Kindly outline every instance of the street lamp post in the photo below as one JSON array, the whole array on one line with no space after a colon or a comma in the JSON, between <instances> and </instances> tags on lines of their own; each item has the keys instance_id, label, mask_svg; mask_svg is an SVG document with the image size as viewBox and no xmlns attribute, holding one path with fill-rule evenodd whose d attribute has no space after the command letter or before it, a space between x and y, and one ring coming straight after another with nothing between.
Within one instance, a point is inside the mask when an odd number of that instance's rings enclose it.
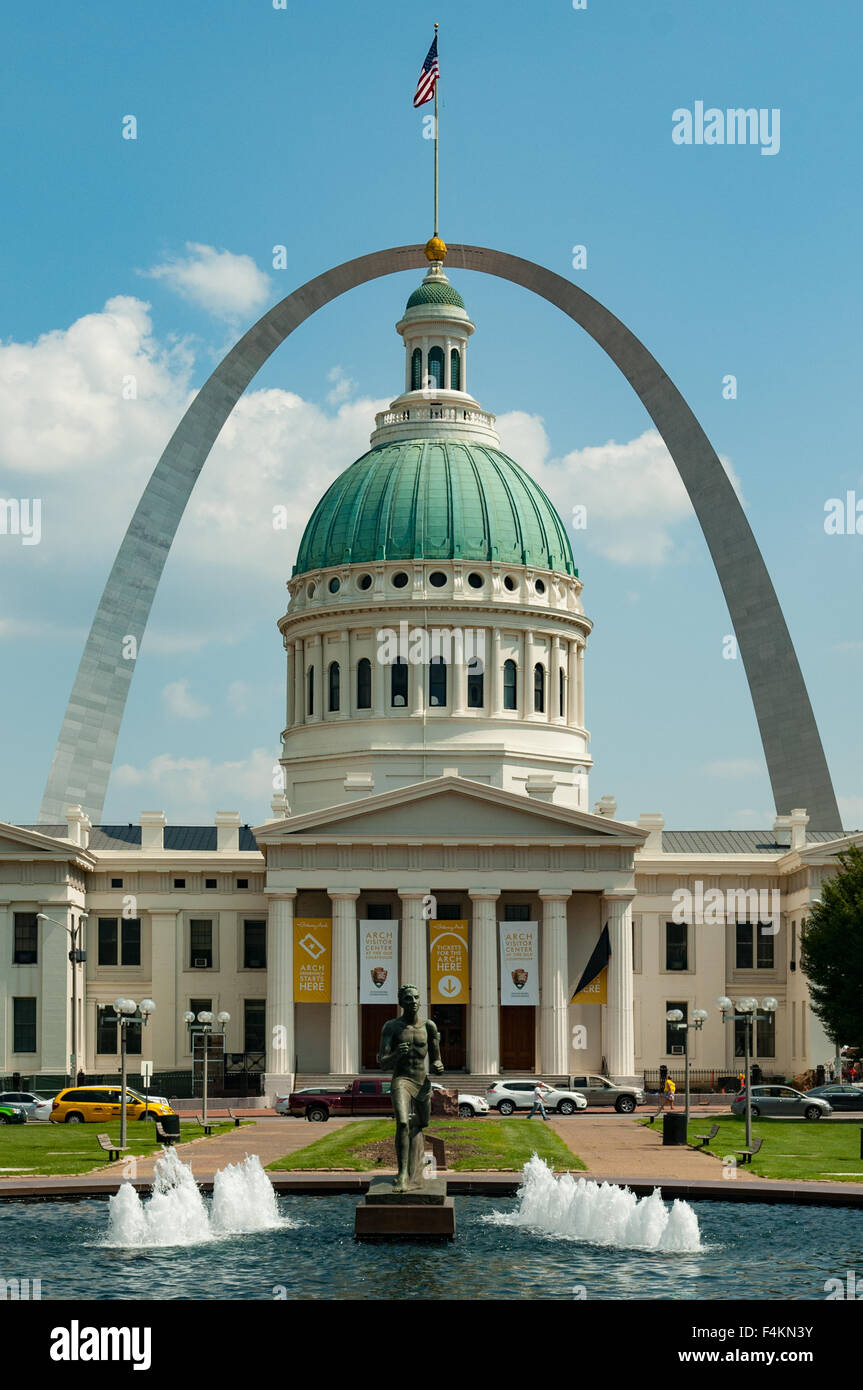
<instances>
[{"instance_id":1,"label":"street lamp post","mask_svg":"<svg viewBox=\"0 0 863 1390\"><path fill-rule=\"evenodd\" d=\"M78 1070L78 1034L77 991L78 965L86 961L86 951L78 947L78 933L83 930L83 925L88 919L88 913L80 913L76 923L73 918L72 925L60 922L44 913L37 913L37 919L50 922L66 931L70 939L69 959L72 965L72 1018L71 1041L71 1069L70 1080L72 1085L76 1085Z\"/></svg>"},{"instance_id":2,"label":"street lamp post","mask_svg":"<svg viewBox=\"0 0 863 1390\"><path fill-rule=\"evenodd\" d=\"M183 1016L184 1022L189 1025L198 1025L191 1030L203 1035L203 1075L202 1098L202 1119L206 1126L208 1118L208 1057L210 1036L225 1036L226 1025L230 1020L230 1014L222 1010L216 1017L210 1010L203 1010L196 1015L191 1011L186 1011Z\"/></svg>"},{"instance_id":3,"label":"street lamp post","mask_svg":"<svg viewBox=\"0 0 863 1390\"><path fill-rule=\"evenodd\" d=\"M751 1087L750 1083L752 1040L750 1031L756 1021L769 1019L778 1009L777 999L769 996L761 1000L760 1008L763 1012L759 1013L759 1003L756 998L747 996L738 999L735 1005L729 997L723 996L716 1001L725 1022L744 1021L744 1060L745 1064L744 1079L746 1137L746 1148L751 1148L752 1142Z\"/></svg>"},{"instance_id":4,"label":"street lamp post","mask_svg":"<svg viewBox=\"0 0 863 1390\"><path fill-rule=\"evenodd\" d=\"M117 1021L120 1027L121 1039L121 1127L119 1143L122 1149L126 1144L127 1114L126 1087L127 1061L127 1027L132 1022L141 1022L145 1027L156 1006L151 999L143 999L139 1005L133 1000L121 997L115 1000L113 1005Z\"/></svg>"},{"instance_id":5,"label":"street lamp post","mask_svg":"<svg viewBox=\"0 0 863 1390\"><path fill-rule=\"evenodd\" d=\"M707 1011L700 1009L693 1010L691 1022L685 1021L683 1012L679 1009L672 1009L667 1011L666 1018L672 1029L683 1032L683 1038L685 1058L685 1123L688 1128L690 1113L690 1056L688 1036L690 1028L700 1031L708 1016Z\"/></svg>"}]
</instances>

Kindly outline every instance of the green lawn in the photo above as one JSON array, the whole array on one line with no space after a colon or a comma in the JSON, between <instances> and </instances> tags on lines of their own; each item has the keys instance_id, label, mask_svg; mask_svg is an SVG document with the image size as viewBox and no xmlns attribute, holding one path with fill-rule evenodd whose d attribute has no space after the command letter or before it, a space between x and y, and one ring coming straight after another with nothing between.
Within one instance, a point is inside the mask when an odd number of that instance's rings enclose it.
<instances>
[{"instance_id":1,"label":"green lawn","mask_svg":"<svg viewBox=\"0 0 863 1390\"><path fill-rule=\"evenodd\" d=\"M69 1175L87 1172L107 1165L110 1157L98 1146L97 1133L106 1133L119 1143L120 1121L104 1123L71 1125L47 1123L0 1126L0 1179L22 1177L32 1174ZM131 1121L127 1125L128 1151L121 1157L142 1156L158 1153L162 1146L155 1138L154 1126L151 1122ZM194 1122L182 1122L180 1140L185 1141L202 1137L203 1129ZM233 1121L213 1127L214 1135L234 1128Z\"/></svg>"},{"instance_id":2,"label":"green lawn","mask_svg":"<svg viewBox=\"0 0 863 1390\"><path fill-rule=\"evenodd\" d=\"M490 1121L483 1120L434 1120L427 1132L440 1137L446 1142L448 1169L459 1171L495 1170L518 1171L534 1152L557 1169L581 1170L586 1166L542 1120L527 1121L523 1117ZM390 1118L356 1122L325 1134L312 1144L269 1165L270 1170L370 1171L395 1167L393 1122Z\"/></svg>"},{"instance_id":3,"label":"green lawn","mask_svg":"<svg viewBox=\"0 0 863 1390\"><path fill-rule=\"evenodd\" d=\"M752 1121L753 1138L763 1138L763 1147L748 1166L758 1176L787 1180L854 1181L863 1182L863 1160L860 1156L860 1127L856 1124L784 1119L757 1118ZM745 1148L745 1122L742 1116L705 1116L690 1120L688 1135L690 1143L696 1134L706 1134L714 1123L719 1124L719 1132L710 1144L709 1152L720 1158ZM658 1121L653 1128L662 1129Z\"/></svg>"}]
</instances>

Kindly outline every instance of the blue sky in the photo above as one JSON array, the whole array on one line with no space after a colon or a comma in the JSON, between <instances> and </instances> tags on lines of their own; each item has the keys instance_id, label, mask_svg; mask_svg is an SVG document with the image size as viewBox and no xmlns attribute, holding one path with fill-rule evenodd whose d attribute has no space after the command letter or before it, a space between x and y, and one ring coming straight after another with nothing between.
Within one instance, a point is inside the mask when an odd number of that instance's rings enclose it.
<instances>
[{"instance_id":1,"label":"blue sky","mask_svg":"<svg viewBox=\"0 0 863 1390\"><path fill-rule=\"evenodd\" d=\"M863 756L856 736L862 674L861 537L824 534L824 501L863 489L859 436L859 5L846 0L822 8L792 0L689 6L664 0L554 0L414 6L302 0L115 4L93 0L85 7L21 7L7 27L0 113L3 222L0 249L0 496L42 499L41 543L0 534L0 641L3 768L0 818L33 821L85 634L133 505L189 398L234 339L274 301L325 268L366 250L424 240L431 232L431 150L410 100L436 17L441 24L441 231L445 238L511 250L574 278L635 330L676 382L737 480L801 659L847 826L863 825ZM613 792L623 817L661 809L669 826L769 825L773 806L741 662L721 659L730 623L705 545L634 393L588 338L550 307L513 286L465 272L454 277L478 326L471 347L471 391L501 418L504 445L547 486L566 521L575 503L588 501L588 531L571 533L594 631L589 648L587 719L593 738L592 799ZM283 655L276 626L301 527L327 481L365 449L374 411L401 390L403 355L393 326L416 275L368 285L322 311L273 356L230 423L203 474L169 560L128 705L104 818L135 821L141 809L163 807L173 819L210 820L216 809L237 807L252 824L266 815L283 707ZM671 113L694 105L780 109L781 148L675 145ZM292 508L291 532L266 534L273 503ZM119 382L128 371L139 377L139 399L121 401ZM723 400L722 377L737 376L738 399ZM121 139L125 115L137 117L138 139ZM571 269L575 244L587 246L587 268ZM272 268L275 244L287 246L287 269Z\"/></svg>"}]
</instances>

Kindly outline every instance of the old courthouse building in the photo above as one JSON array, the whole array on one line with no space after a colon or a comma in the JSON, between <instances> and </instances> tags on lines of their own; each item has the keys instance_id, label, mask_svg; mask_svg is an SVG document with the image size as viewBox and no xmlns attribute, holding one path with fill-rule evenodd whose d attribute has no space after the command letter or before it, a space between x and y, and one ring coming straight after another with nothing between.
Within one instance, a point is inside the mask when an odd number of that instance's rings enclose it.
<instances>
[{"instance_id":1,"label":"old courthouse building","mask_svg":"<svg viewBox=\"0 0 863 1390\"><path fill-rule=\"evenodd\" d=\"M113 999L153 997L158 1008L145 1034L132 1028L129 1049L163 1073L192 1069L192 1041L183 1011L227 1010L226 1068L258 1076L266 1094L315 1077L350 1077L375 1068L382 1022L394 1014L397 982L414 982L440 1030L446 1070L486 1078L509 1072L559 1077L587 1069L622 1078L680 1060L666 1009L708 1008L709 1021L691 1040L694 1066L732 1070L742 1041L714 1008L720 994L776 997L776 1016L757 1025L755 1051L765 1073L790 1075L833 1055L810 1006L798 960L801 927L838 850L863 836L808 833L806 810L791 808L765 831L670 831L657 813L619 821L610 795L591 805L586 683L591 625L566 528L545 494L499 446L493 418L469 393L472 320L444 270L444 244L432 241L428 272L397 324L405 346L404 390L377 419L369 451L337 477L309 519L288 584L289 607L278 623L287 657L282 763L285 781L266 823L250 829L236 812L219 812L210 826L171 826L154 810L126 826L94 826L72 805L62 825L0 825L0 1078L115 1073L119 1064ZM606 925L612 955L595 985L573 1001L574 988ZM82 919L86 962L70 962L67 928ZM722 921L696 908L717 889L728 906ZM672 894L683 887L694 896L681 923Z\"/></svg>"}]
</instances>

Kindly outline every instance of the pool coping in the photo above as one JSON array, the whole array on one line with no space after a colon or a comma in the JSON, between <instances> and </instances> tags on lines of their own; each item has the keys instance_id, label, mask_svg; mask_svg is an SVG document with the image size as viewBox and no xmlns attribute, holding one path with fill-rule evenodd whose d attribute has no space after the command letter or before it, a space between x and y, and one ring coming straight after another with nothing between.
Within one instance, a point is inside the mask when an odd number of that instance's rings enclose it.
<instances>
[{"instance_id":1,"label":"pool coping","mask_svg":"<svg viewBox=\"0 0 863 1390\"><path fill-rule=\"evenodd\" d=\"M606 1182L630 1189L637 1197L648 1196L659 1188L664 1200L709 1201L863 1207L863 1183L784 1182L779 1180L736 1177L725 1180L697 1180L628 1178L624 1175L574 1172L573 1176L598 1183ZM151 1190L152 1178L125 1179L119 1174L102 1176L26 1178L0 1181L0 1202L72 1201L111 1196L126 1182L145 1195ZM311 1196L364 1195L375 1173L293 1172L267 1172L278 1194ZM522 1179L521 1172L446 1173L448 1192L454 1196L515 1196ZM196 1178L199 1189L208 1194L213 1190L213 1178Z\"/></svg>"}]
</instances>

